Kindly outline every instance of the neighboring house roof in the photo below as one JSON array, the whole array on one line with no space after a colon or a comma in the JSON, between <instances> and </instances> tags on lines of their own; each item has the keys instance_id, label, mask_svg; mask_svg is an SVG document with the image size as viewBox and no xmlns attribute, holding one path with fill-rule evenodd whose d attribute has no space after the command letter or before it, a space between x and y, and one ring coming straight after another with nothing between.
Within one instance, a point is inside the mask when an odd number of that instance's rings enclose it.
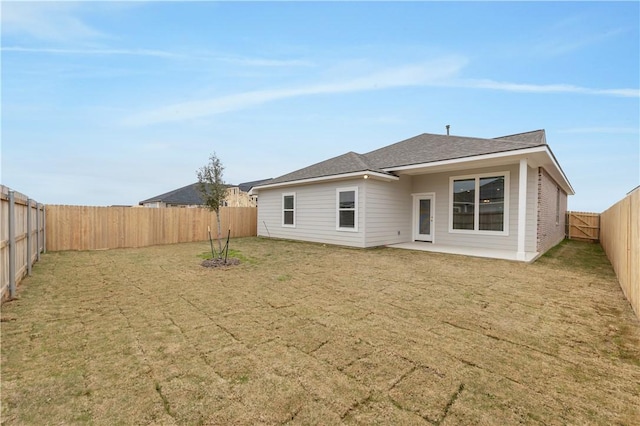
<instances>
[{"instance_id":1,"label":"neighboring house roof","mask_svg":"<svg viewBox=\"0 0 640 426\"><path fill-rule=\"evenodd\" d=\"M253 181L241 183L238 185L239 189L243 192L247 192L248 193L253 187L271 180L271 178L267 179L264 179Z\"/></svg>"},{"instance_id":2,"label":"neighboring house roof","mask_svg":"<svg viewBox=\"0 0 640 426\"><path fill-rule=\"evenodd\" d=\"M187 205L203 205L204 202L198 188L198 183L194 183L145 200L139 202L140 205L157 202L163 202L168 204Z\"/></svg>"},{"instance_id":3,"label":"neighboring house roof","mask_svg":"<svg viewBox=\"0 0 640 426\"><path fill-rule=\"evenodd\" d=\"M148 203L163 202L167 204L184 205L205 205L198 187L198 182L191 184L139 202L139 205L143 205ZM270 180L270 178L256 181L242 183L237 186L244 192L248 192L252 187ZM225 184L227 188L237 187L232 184Z\"/></svg>"}]
</instances>

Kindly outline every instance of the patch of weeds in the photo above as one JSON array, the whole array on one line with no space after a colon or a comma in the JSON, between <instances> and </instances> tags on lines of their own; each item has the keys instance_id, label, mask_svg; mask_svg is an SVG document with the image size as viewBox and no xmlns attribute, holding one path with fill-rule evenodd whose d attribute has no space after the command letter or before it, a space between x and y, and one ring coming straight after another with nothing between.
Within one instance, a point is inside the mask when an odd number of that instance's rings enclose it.
<instances>
[{"instance_id":1,"label":"patch of weeds","mask_svg":"<svg viewBox=\"0 0 640 426\"><path fill-rule=\"evenodd\" d=\"M640 354L637 350L635 345L633 344L634 336L632 329L625 324L621 324L618 332L613 337L612 341L616 345L618 353L614 355L617 358L640 367Z\"/></svg>"},{"instance_id":2,"label":"patch of weeds","mask_svg":"<svg viewBox=\"0 0 640 426\"><path fill-rule=\"evenodd\" d=\"M282 282L288 281L291 280L292 277L288 274L281 274L276 277L277 281Z\"/></svg>"},{"instance_id":3,"label":"patch of weeds","mask_svg":"<svg viewBox=\"0 0 640 426\"><path fill-rule=\"evenodd\" d=\"M610 276L614 273L610 263L600 244L596 243L565 239L557 245L545 253L538 261L542 264L554 264L563 268L583 270L583 272L592 273L605 276Z\"/></svg>"},{"instance_id":4,"label":"patch of weeds","mask_svg":"<svg viewBox=\"0 0 640 426\"><path fill-rule=\"evenodd\" d=\"M233 384L234 383L244 384L249 382L249 377L245 375L242 375L237 377L233 380Z\"/></svg>"},{"instance_id":5,"label":"patch of weeds","mask_svg":"<svg viewBox=\"0 0 640 426\"><path fill-rule=\"evenodd\" d=\"M238 259L243 263L256 264L255 260L247 257L238 250L230 248L228 252L228 258L234 258ZM202 259L207 260L212 258L211 251L206 251L196 256Z\"/></svg>"},{"instance_id":6,"label":"patch of weeds","mask_svg":"<svg viewBox=\"0 0 640 426\"><path fill-rule=\"evenodd\" d=\"M91 423L92 419L92 416L90 411L82 411L74 416L73 420L76 422L81 423Z\"/></svg>"}]
</instances>

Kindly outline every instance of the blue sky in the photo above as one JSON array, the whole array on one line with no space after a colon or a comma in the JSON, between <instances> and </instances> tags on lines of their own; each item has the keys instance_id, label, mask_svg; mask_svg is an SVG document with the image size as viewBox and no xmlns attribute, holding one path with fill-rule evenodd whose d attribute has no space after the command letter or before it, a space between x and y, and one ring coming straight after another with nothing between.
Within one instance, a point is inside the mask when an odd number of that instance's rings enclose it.
<instances>
[{"instance_id":1,"label":"blue sky","mask_svg":"<svg viewBox=\"0 0 640 426\"><path fill-rule=\"evenodd\" d=\"M445 125L450 123L452 135L494 137L545 128L547 140L577 193L568 200L570 210L602 212L640 183L640 7L638 2L471 2L347 2L187 2L2 2L2 183L43 203L93 205L132 204L196 181L195 172L215 150L225 166L225 181L235 183L277 176L348 151L365 152L423 133L445 133Z\"/></svg>"}]
</instances>

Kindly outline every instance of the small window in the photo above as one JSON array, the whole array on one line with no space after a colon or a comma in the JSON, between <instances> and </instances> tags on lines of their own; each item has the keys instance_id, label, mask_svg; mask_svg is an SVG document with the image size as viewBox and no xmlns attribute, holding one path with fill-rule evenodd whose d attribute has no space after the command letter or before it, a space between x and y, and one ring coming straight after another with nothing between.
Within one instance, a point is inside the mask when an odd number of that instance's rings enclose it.
<instances>
[{"instance_id":1,"label":"small window","mask_svg":"<svg viewBox=\"0 0 640 426\"><path fill-rule=\"evenodd\" d=\"M291 227L295 227L295 193L288 193L283 195L283 219L282 226Z\"/></svg>"},{"instance_id":2,"label":"small window","mask_svg":"<svg viewBox=\"0 0 640 426\"><path fill-rule=\"evenodd\" d=\"M356 232L358 224L358 187L353 187L351 188L339 188L336 190L337 206L337 225L337 230L343 230Z\"/></svg>"}]
</instances>

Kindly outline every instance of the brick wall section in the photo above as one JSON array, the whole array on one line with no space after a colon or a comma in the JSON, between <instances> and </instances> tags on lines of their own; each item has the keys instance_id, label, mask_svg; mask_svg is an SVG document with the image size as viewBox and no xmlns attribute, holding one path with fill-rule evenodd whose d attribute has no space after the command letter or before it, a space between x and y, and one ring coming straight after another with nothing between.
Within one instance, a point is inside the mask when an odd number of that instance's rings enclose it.
<instances>
[{"instance_id":1,"label":"brick wall section","mask_svg":"<svg viewBox=\"0 0 640 426\"><path fill-rule=\"evenodd\" d=\"M549 174L541 167L538 170L538 207L537 214L538 218L537 225L537 251L542 254L565 238L566 215L567 209L567 194L560 188ZM558 211L557 202L558 190L560 195L559 202L559 209Z\"/></svg>"}]
</instances>

